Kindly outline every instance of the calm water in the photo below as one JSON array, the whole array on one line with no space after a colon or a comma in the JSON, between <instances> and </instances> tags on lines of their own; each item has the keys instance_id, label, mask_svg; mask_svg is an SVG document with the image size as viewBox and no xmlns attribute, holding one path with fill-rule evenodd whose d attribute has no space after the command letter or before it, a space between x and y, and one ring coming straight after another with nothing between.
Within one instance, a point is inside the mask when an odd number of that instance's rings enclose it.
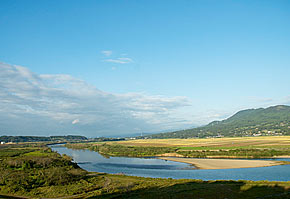
<instances>
[{"instance_id":1,"label":"calm water","mask_svg":"<svg viewBox=\"0 0 290 199\"><path fill-rule=\"evenodd\" d=\"M60 146L51 146L51 148L61 154L66 154L72 157L75 162L82 168L88 171L111 173L123 173L127 175L146 177L162 178L185 179L219 180L253 180L286 181L290 181L290 165L284 165L268 167L251 168L233 169L203 170L195 170L194 167L188 164L162 160L158 159L142 158L136 158L114 157L106 158L102 156L97 152L86 150L76 150L70 149ZM290 159L275 159L278 160L290 161Z\"/></svg>"}]
</instances>

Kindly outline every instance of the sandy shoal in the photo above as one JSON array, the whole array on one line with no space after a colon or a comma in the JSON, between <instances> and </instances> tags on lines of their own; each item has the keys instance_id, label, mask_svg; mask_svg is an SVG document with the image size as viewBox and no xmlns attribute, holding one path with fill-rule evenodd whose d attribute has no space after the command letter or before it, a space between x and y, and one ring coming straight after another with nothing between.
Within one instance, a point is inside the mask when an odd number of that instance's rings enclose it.
<instances>
[{"instance_id":1,"label":"sandy shoal","mask_svg":"<svg viewBox=\"0 0 290 199\"><path fill-rule=\"evenodd\" d=\"M248 160L228 159L208 159L190 158L186 158L166 157L159 157L159 159L167 160L172 161L187 163L194 165L197 169L223 169L242 168L263 167L279 165L285 164L284 163L280 161L256 160Z\"/></svg>"},{"instance_id":2,"label":"sandy shoal","mask_svg":"<svg viewBox=\"0 0 290 199\"><path fill-rule=\"evenodd\" d=\"M275 156L272 158L290 158L290 155L282 155L280 156Z\"/></svg>"}]
</instances>

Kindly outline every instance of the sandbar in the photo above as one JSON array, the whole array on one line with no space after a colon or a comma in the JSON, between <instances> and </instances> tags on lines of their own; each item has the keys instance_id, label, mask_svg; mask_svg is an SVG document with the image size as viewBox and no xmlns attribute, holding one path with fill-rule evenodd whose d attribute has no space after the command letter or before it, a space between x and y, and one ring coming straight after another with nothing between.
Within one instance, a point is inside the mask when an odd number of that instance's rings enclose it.
<instances>
[{"instance_id":1,"label":"sandbar","mask_svg":"<svg viewBox=\"0 0 290 199\"><path fill-rule=\"evenodd\" d=\"M181 162L190 164L194 165L197 169L224 169L243 168L264 167L280 165L284 164L286 163L281 161L263 160L254 160L234 159L210 159L192 158L188 158L168 157L157 157L160 159L171 161Z\"/></svg>"}]
</instances>

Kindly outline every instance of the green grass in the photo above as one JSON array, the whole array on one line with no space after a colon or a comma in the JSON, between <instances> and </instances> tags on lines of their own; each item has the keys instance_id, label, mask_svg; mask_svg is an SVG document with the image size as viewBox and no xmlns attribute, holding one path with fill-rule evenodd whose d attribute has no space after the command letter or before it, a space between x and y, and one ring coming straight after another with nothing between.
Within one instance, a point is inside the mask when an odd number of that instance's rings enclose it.
<instances>
[{"instance_id":1,"label":"green grass","mask_svg":"<svg viewBox=\"0 0 290 199\"><path fill-rule=\"evenodd\" d=\"M99 145L85 143L83 144L66 144L65 146L69 148L78 149L87 149L95 151L97 151L101 154L107 156L115 156L136 157L144 157L153 156L166 153L172 153L176 151L177 149L173 147L149 147L129 146L113 144L97 144Z\"/></svg>"},{"instance_id":2,"label":"green grass","mask_svg":"<svg viewBox=\"0 0 290 199\"><path fill-rule=\"evenodd\" d=\"M0 157L11 157L18 156L23 154L28 153L34 150L28 149L19 149L19 150L8 148L4 148L6 149L0 149L1 153L0 152Z\"/></svg>"},{"instance_id":3,"label":"green grass","mask_svg":"<svg viewBox=\"0 0 290 199\"><path fill-rule=\"evenodd\" d=\"M215 146L217 147L213 146L207 147L209 146L197 147L178 147L178 149L183 150L222 150L239 149L290 149L290 145L287 147L279 145L261 146L250 145L248 146Z\"/></svg>"},{"instance_id":4,"label":"green grass","mask_svg":"<svg viewBox=\"0 0 290 199\"><path fill-rule=\"evenodd\" d=\"M205 147L178 147L179 150L221 150L225 149L223 150L230 149L250 149L255 148L257 147L249 146L243 146L237 147L233 146L225 147L227 146L219 147L212 147L214 146L209 147L203 146Z\"/></svg>"},{"instance_id":5,"label":"green grass","mask_svg":"<svg viewBox=\"0 0 290 199\"><path fill-rule=\"evenodd\" d=\"M49 153L41 150L36 150L38 151L34 151L23 154L25 156L36 156L37 157L42 156L46 156L46 157L52 154Z\"/></svg>"}]
</instances>

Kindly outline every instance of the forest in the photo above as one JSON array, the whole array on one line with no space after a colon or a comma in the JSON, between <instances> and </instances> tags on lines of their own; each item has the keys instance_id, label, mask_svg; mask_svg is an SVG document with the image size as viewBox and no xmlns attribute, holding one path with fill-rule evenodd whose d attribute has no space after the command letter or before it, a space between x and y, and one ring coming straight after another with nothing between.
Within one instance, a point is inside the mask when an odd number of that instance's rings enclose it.
<instances>
[{"instance_id":1,"label":"forest","mask_svg":"<svg viewBox=\"0 0 290 199\"><path fill-rule=\"evenodd\" d=\"M0 136L0 141L3 142L7 143L12 142L12 143L25 142L46 142L63 141L84 141L88 139L84 136L72 135L67 135L65 136L51 136L47 137L43 136Z\"/></svg>"}]
</instances>

